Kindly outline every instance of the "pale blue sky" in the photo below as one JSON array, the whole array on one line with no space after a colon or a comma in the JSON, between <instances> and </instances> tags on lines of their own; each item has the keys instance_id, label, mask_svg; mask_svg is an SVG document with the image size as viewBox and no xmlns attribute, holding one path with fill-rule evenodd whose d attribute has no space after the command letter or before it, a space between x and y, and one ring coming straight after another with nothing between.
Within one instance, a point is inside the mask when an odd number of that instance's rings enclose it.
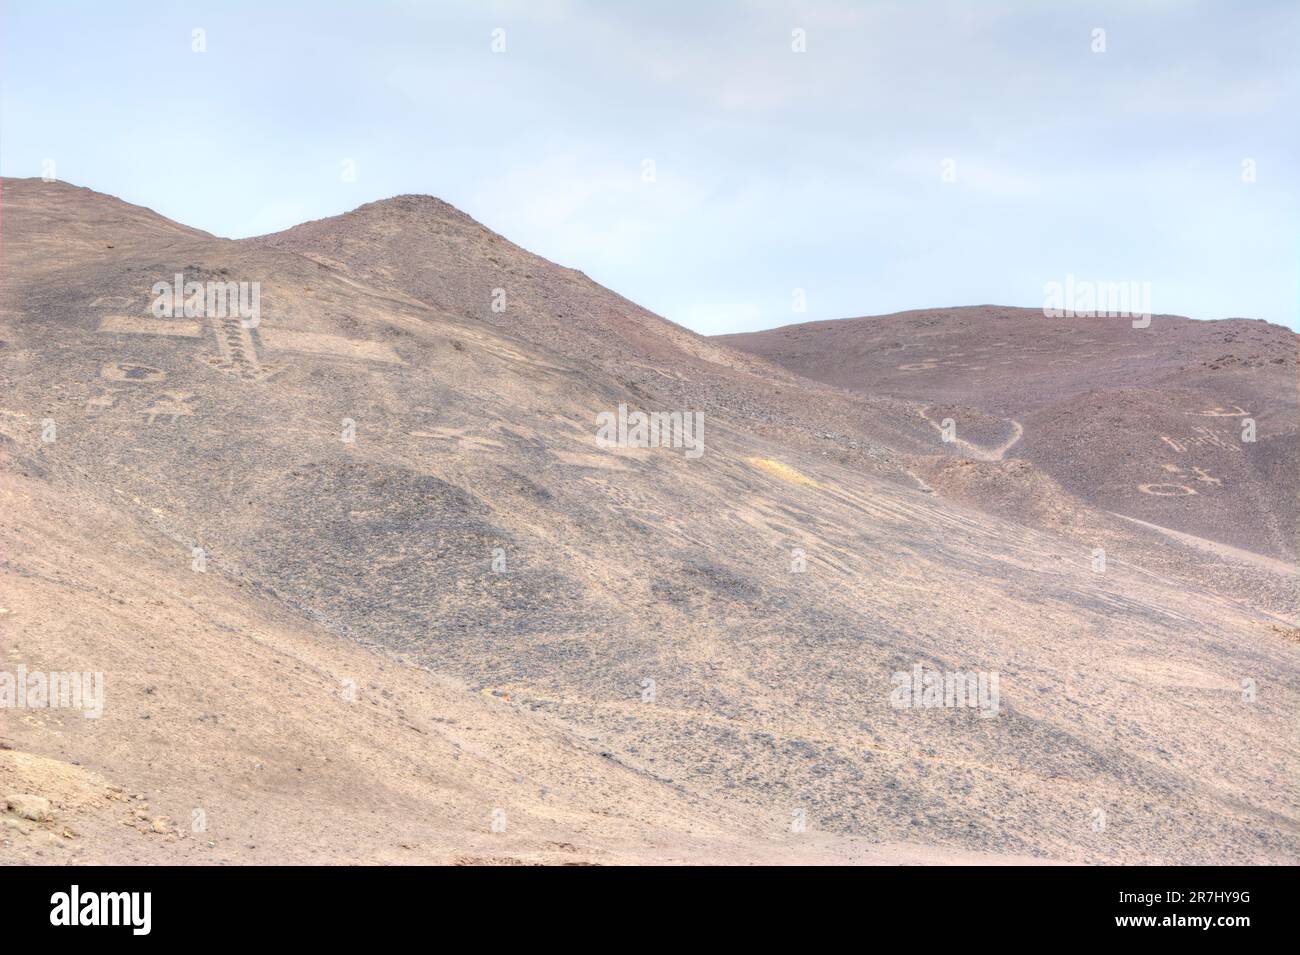
<instances>
[{"instance_id":1,"label":"pale blue sky","mask_svg":"<svg viewBox=\"0 0 1300 955\"><path fill-rule=\"evenodd\" d=\"M706 334L920 307L991 303L1039 307L1048 281L1150 281L1153 310L1201 318L1254 317L1296 327L1300 282L1300 2L809 2L805 3L411 2L11 3L0 14L0 173L36 177L50 157L60 179L116 195L222 236L254 236L407 191L440 196L532 251L577 269L655 311ZM193 28L206 29L207 52L191 52ZM794 288L806 289L807 312L792 313ZM806 53L790 49L795 27L806 30ZM1093 29L1105 29L1106 52L1092 53ZM490 50L496 28L505 29L506 52ZM1258 181L1242 182L1245 159L1254 160ZM655 161L656 182L642 181L645 159ZM945 159L955 160L956 182L942 179ZM342 181L342 163L355 162L356 181Z\"/></svg>"}]
</instances>

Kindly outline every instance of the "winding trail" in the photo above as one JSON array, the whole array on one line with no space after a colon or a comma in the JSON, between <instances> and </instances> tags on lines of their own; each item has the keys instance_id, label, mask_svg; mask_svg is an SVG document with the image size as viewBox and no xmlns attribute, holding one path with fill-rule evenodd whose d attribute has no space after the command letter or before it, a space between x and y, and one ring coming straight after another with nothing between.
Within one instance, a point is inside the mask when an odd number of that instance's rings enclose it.
<instances>
[{"instance_id":1,"label":"winding trail","mask_svg":"<svg viewBox=\"0 0 1300 955\"><path fill-rule=\"evenodd\" d=\"M1224 558L1246 564L1284 576L1295 576L1298 572L1297 568L1288 562L1180 531L1154 524L1116 512L1107 512L1125 520L1160 533L1193 548Z\"/></svg>"},{"instance_id":2,"label":"winding trail","mask_svg":"<svg viewBox=\"0 0 1300 955\"><path fill-rule=\"evenodd\" d=\"M952 443L957 444L968 452L970 456L983 461L1000 461L1004 459L1006 453L1020 441L1023 436L1023 427L1020 422L1014 419L1005 419L1011 424L1013 431L1012 437L1001 445L991 450L955 436ZM942 431L941 425L932 420L927 413L929 406L925 406L917 410L920 416L936 430Z\"/></svg>"}]
</instances>

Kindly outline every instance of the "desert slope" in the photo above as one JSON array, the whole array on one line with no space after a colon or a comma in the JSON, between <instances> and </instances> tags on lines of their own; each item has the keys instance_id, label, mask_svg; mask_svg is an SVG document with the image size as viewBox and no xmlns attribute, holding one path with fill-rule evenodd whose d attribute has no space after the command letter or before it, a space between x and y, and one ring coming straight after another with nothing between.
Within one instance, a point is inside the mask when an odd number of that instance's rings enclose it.
<instances>
[{"instance_id":1,"label":"desert slope","mask_svg":"<svg viewBox=\"0 0 1300 955\"><path fill-rule=\"evenodd\" d=\"M978 450L953 444L944 452L981 458L980 449L1030 463L1087 504L1170 529L1294 562L1300 509L1300 417L1297 335L1280 327L1246 319L1200 322L1172 316L1154 315L1149 328L1136 328L1125 318L1047 318L1039 311L981 306L803 324L718 339L806 377L865 395L916 400L932 420L954 419L958 439L971 438ZM1255 441L1241 440L1246 419L1254 423Z\"/></svg>"},{"instance_id":2,"label":"desert slope","mask_svg":"<svg viewBox=\"0 0 1300 955\"><path fill-rule=\"evenodd\" d=\"M864 398L850 402L833 389L819 389L807 379L799 381L773 364L691 332L593 282L582 273L531 254L435 197L408 195L366 204L346 214L299 225L282 232L243 241L248 246L296 252L371 286L416 298L438 313L495 328L501 335L526 341L537 351L596 380L608 380L647 403L698 409L710 415L809 449L826 450L828 438L836 437L836 453L850 456L858 466L895 477L901 472L891 459L893 449L924 446L914 435L913 411L908 403Z\"/></svg>"},{"instance_id":3,"label":"desert slope","mask_svg":"<svg viewBox=\"0 0 1300 955\"><path fill-rule=\"evenodd\" d=\"M103 721L51 713L3 713L8 764L55 759L183 817L188 803L219 806L205 840L158 835L147 858L199 861L207 840L226 862L267 858L384 861L656 861L937 861L995 857L1077 862L1279 862L1300 859L1294 725L1300 650L1268 608L1115 553L1105 574L1094 573L1090 545L1045 523L1028 527L980 500L926 489L915 470L944 459L917 397L861 397L697 338L552 265L538 294L507 295L525 313L477 314L501 279L493 261L527 258L430 199L366 206L362 222L391 245L219 240L199 234L155 234L132 206L60 184L5 180L1 321L7 497L4 661L106 671L112 677ZM262 282L261 325L151 318L149 287L178 271L197 280ZM695 460L672 448L599 448L594 418L619 406L706 412L705 453ZM999 674L998 711L893 707L894 674L917 667ZM87 828L85 858L146 858L121 840L109 818ZM430 272L426 256L449 242L461 251ZM356 679L360 703L337 697L340 680ZM244 823L255 804L278 836ZM521 822L491 832L493 808ZM47 218L45 203L86 208ZM193 548L206 553L206 572L192 571Z\"/></svg>"}]
</instances>

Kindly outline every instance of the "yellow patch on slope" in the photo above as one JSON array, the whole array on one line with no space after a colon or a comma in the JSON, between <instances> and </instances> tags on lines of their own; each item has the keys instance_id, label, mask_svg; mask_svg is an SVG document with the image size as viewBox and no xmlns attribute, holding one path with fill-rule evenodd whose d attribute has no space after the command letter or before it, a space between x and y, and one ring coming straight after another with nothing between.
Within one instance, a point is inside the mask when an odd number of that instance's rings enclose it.
<instances>
[{"instance_id":1,"label":"yellow patch on slope","mask_svg":"<svg viewBox=\"0 0 1300 955\"><path fill-rule=\"evenodd\" d=\"M775 476L792 483L814 487L820 487L819 483L786 464L773 459L751 457L747 459L750 464Z\"/></svg>"}]
</instances>

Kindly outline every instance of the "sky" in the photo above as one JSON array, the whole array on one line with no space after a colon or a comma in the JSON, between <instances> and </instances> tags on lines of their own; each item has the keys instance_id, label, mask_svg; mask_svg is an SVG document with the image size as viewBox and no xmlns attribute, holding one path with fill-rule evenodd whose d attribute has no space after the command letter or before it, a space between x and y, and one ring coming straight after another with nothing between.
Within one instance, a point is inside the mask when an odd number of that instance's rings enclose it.
<instances>
[{"instance_id":1,"label":"sky","mask_svg":"<svg viewBox=\"0 0 1300 955\"><path fill-rule=\"evenodd\" d=\"M55 175L228 238L264 234L405 192L439 196L530 251L576 269L655 312L707 335L918 308L990 303L1042 307L1049 282L1149 282L1152 311L1207 319L1249 316L1296 328L1300 296L1300 2L1244 2L867 2L393 2L0 2L0 175Z\"/></svg>"}]
</instances>

